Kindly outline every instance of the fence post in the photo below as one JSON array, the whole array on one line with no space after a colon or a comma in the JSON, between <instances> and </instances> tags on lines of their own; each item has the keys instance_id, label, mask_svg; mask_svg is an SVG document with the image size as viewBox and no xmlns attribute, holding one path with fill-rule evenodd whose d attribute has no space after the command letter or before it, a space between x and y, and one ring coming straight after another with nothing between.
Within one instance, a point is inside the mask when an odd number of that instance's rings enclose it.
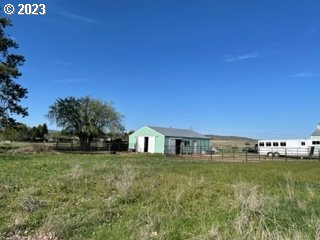
<instances>
[{"instance_id":1,"label":"fence post","mask_svg":"<svg viewBox=\"0 0 320 240\"><path fill-rule=\"evenodd\" d=\"M248 162L248 151L245 151L245 161Z\"/></svg>"},{"instance_id":2,"label":"fence post","mask_svg":"<svg viewBox=\"0 0 320 240\"><path fill-rule=\"evenodd\" d=\"M235 161L235 147L231 148L233 149L233 161Z\"/></svg>"},{"instance_id":3,"label":"fence post","mask_svg":"<svg viewBox=\"0 0 320 240\"><path fill-rule=\"evenodd\" d=\"M212 162L213 151L211 147L210 152L210 159Z\"/></svg>"},{"instance_id":4,"label":"fence post","mask_svg":"<svg viewBox=\"0 0 320 240\"><path fill-rule=\"evenodd\" d=\"M224 149L223 148L221 149L222 153L222 161L224 158Z\"/></svg>"},{"instance_id":5,"label":"fence post","mask_svg":"<svg viewBox=\"0 0 320 240\"><path fill-rule=\"evenodd\" d=\"M71 140L71 151L73 151L73 140Z\"/></svg>"}]
</instances>

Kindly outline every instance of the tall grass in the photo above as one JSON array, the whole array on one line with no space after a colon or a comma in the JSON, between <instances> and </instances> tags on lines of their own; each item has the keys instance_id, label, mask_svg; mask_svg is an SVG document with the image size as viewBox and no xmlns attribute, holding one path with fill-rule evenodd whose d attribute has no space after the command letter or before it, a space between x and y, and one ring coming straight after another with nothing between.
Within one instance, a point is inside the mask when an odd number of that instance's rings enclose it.
<instances>
[{"instance_id":1,"label":"tall grass","mask_svg":"<svg viewBox=\"0 0 320 240\"><path fill-rule=\"evenodd\" d=\"M155 155L126 155L122 156L62 154L1 154L0 162L0 238L7 239L82 239L295 239L320 239L320 170L318 162L300 162L228 163L186 162Z\"/></svg>"}]
</instances>

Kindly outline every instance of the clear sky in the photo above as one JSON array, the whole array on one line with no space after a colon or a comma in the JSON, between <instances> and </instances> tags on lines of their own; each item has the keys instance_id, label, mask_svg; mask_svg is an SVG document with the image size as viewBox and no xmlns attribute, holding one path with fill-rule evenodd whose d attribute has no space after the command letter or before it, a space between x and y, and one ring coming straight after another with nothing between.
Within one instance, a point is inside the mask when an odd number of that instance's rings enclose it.
<instances>
[{"instance_id":1,"label":"clear sky","mask_svg":"<svg viewBox=\"0 0 320 240\"><path fill-rule=\"evenodd\" d=\"M88 95L106 101L112 101L117 110L125 115L125 125L127 130L134 130L145 125L149 125L192 129L204 134L233 135L261 138L300 138L309 137L320 120L319 98L320 80L320 0L260 0L225 0L221 1L207 0L95 0L88 1L74 0L36 0L32 2L23 0L22 3L46 3L47 11L46 16L19 16L15 14L11 18L14 26L7 32L20 44L19 52L26 57L26 64L21 68L23 75L18 82L29 90L28 99L22 103L29 108L29 117L20 120L31 126L48 122L44 116L47 112L49 106L59 97L75 96L79 97ZM4 0L2 6L6 3L19 4L16 0ZM55 129L55 125L49 125L50 129Z\"/></svg>"}]
</instances>

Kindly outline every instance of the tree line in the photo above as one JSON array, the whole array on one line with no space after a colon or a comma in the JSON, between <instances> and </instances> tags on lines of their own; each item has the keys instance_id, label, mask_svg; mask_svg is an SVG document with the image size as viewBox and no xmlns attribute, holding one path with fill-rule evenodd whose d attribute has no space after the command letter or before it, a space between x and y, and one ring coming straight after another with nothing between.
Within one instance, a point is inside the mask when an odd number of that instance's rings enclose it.
<instances>
[{"instance_id":1,"label":"tree line","mask_svg":"<svg viewBox=\"0 0 320 240\"><path fill-rule=\"evenodd\" d=\"M4 141L4 140L11 141L16 141L20 142L29 141L33 142L46 141L48 140L48 128L46 124L41 124L36 127L31 127L31 128L26 125L22 123L17 123L13 125L10 125L0 131L0 139Z\"/></svg>"}]
</instances>

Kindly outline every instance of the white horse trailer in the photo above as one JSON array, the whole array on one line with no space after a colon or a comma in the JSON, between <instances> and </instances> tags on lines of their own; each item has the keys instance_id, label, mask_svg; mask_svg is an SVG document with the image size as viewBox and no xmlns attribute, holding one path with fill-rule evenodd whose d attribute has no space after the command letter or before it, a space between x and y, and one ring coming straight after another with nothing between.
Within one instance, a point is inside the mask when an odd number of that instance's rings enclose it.
<instances>
[{"instance_id":1,"label":"white horse trailer","mask_svg":"<svg viewBox=\"0 0 320 240\"><path fill-rule=\"evenodd\" d=\"M319 140L313 139L289 139L285 140L259 140L258 143L258 151L260 155L266 155L270 157L289 156L314 156L319 157L320 155L320 138Z\"/></svg>"}]
</instances>

